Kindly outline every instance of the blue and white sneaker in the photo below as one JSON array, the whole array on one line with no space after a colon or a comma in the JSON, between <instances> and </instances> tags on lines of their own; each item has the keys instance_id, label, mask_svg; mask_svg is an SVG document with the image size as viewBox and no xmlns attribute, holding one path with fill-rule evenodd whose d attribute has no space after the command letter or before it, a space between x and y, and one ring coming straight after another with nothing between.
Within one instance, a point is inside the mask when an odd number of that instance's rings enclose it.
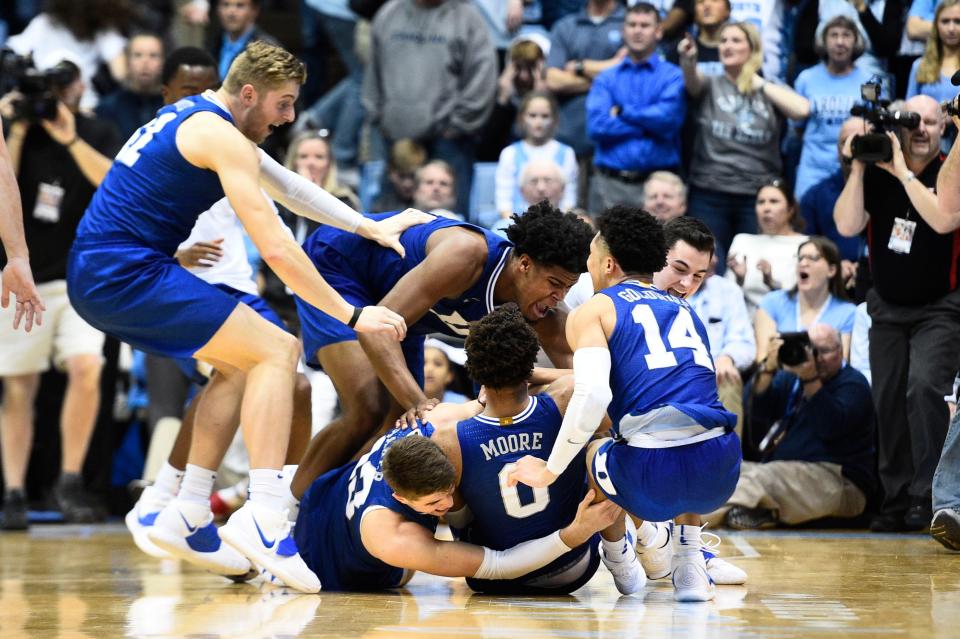
<instances>
[{"instance_id":1,"label":"blue and white sneaker","mask_svg":"<svg viewBox=\"0 0 960 639\"><path fill-rule=\"evenodd\" d=\"M701 552L674 553L673 560L672 581L674 588L674 599L679 602L705 602L713 599L716 591L713 580L707 572L705 559Z\"/></svg>"},{"instance_id":2,"label":"blue and white sneaker","mask_svg":"<svg viewBox=\"0 0 960 639\"><path fill-rule=\"evenodd\" d=\"M173 499L157 516L146 536L158 547L174 556L211 572L230 577L250 574L251 564L244 556L222 541L217 528L213 522L213 516L208 503L202 503Z\"/></svg>"},{"instance_id":3,"label":"blue and white sneaker","mask_svg":"<svg viewBox=\"0 0 960 639\"><path fill-rule=\"evenodd\" d=\"M636 542L636 528L629 516L626 516L626 531L623 550L618 557L608 557L605 548L601 544L601 559L613 577L616 588L623 595L630 595L641 591L646 585L646 575L634 549Z\"/></svg>"},{"instance_id":4,"label":"blue and white sneaker","mask_svg":"<svg viewBox=\"0 0 960 639\"><path fill-rule=\"evenodd\" d=\"M293 528L286 511L276 511L253 501L248 501L234 513L220 531L223 541L245 556L254 564L264 569L290 588L307 593L318 593L321 585L318 578L307 566L300 556L292 533Z\"/></svg>"},{"instance_id":5,"label":"blue and white sneaker","mask_svg":"<svg viewBox=\"0 0 960 639\"><path fill-rule=\"evenodd\" d=\"M701 531L701 538L702 542L701 551L705 561L707 572L716 585L744 585L747 581L747 574L744 570L717 556L717 550L721 542L720 536L714 534Z\"/></svg>"},{"instance_id":6,"label":"blue and white sneaker","mask_svg":"<svg viewBox=\"0 0 960 639\"><path fill-rule=\"evenodd\" d=\"M137 547L145 553L157 559L167 559L173 556L156 546L148 537L148 533L153 527L156 519L162 509L172 500L172 496L165 494L153 486L147 486L134 506L125 516L125 523L132 536Z\"/></svg>"}]
</instances>

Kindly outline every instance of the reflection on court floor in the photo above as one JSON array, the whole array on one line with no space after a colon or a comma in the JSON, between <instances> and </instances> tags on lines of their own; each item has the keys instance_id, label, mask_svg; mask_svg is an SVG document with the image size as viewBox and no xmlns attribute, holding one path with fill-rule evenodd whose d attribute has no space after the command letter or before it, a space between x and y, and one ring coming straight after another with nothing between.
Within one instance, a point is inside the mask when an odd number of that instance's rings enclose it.
<instances>
[{"instance_id":1,"label":"reflection on court floor","mask_svg":"<svg viewBox=\"0 0 960 639\"><path fill-rule=\"evenodd\" d=\"M960 636L960 554L950 554L927 537L836 533L788 533L724 534L723 555L749 571L748 585L719 587L716 600L706 604L675 604L668 579L649 583L643 596L619 597L603 567L591 583L570 597L509 598L473 595L462 581L418 575L405 590L378 594L325 593L302 596L258 581L240 586L171 561L157 562L138 552L120 525L91 527L37 526L28 534L0 534L0 638L45 637L104 639L111 637L430 637L484 638L677 637L893 637L954 638Z\"/></svg>"}]
</instances>

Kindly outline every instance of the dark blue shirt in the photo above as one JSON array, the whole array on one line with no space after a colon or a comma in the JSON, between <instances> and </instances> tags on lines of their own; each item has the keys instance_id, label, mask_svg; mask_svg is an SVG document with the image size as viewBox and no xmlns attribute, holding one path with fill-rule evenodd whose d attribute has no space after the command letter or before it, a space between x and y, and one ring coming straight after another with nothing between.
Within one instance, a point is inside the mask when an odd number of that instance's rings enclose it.
<instances>
[{"instance_id":1,"label":"dark blue shirt","mask_svg":"<svg viewBox=\"0 0 960 639\"><path fill-rule=\"evenodd\" d=\"M840 465L845 476L868 495L872 492L875 480L875 412L869 384L860 371L845 365L835 376L823 383L822 388L808 399L803 399L801 386L797 377L784 371L778 372L766 392L755 394L752 405L752 429L758 433L766 432L776 420L787 419L786 432L770 460L790 461L827 462Z\"/></svg>"},{"instance_id":2,"label":"dark blue shirt","mask_svg":"<svg viewBox=\"0 0 960 639\"><path fill-rule=\"evenodd\" d=\"M680 166L680 132L686 111L686 102L683 76L679 67L663 60L656 53L638 63L628 57L619 64L601 73L595 78L587 99L587 115L588 133L595 145L595 164L611 169L645 172ZM619 106L619 112L613 115L611 109Z\"/></svg>"},{"instance_id":3,"label":"dark blue shirt","mask_svg":"<svg viewBox=\"0 0 960 639\"><path fill-rule=\"evenodd\" d=\"M833 215L834 206L844 186L844 181L841 170L836 172L809 188L800 201L800 209L805 222L804 232L810 235L821 235L827 237L837 244L841 254L842 259L856 262L861 257L863 250L863 241L861 237L844 237L838 232Z\"/></svg>"},{"instance_id":4,"label":"dark blue shirt","mask_svg":"<svg viewBox=\"0 0 960 639\"><path fill-rule=\"evenodd\" d=\"M158 110L164 106L162 97L158 94L154 95L138 94L126 88L123 88L101 99L96 108L96 113L99 118L113 122L123 140L129 139L137 129L154 118Z\"/></svg>"}]
</instances>

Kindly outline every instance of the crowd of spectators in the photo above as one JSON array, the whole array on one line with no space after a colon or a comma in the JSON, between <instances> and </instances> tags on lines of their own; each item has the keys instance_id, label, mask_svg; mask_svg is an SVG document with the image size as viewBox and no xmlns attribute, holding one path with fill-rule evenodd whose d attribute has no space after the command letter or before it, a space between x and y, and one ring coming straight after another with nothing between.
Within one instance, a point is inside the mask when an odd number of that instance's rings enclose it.
<instances>
[{"instance_id":1,"label":"crowd of spectators","mask_svg":"<svg viewBox=\"0 0 960 639\"><path fill-rule=\"evenodd\" d=\"M950 78L960 67L960 0L824 0L801 4L720 0L565 0L149 0L15 0L0 10L0 42L45 69L67 66L77 74L75 105L62 106L55 121L28 125L15 114L19 94L8 84L0 104L24 199L28 239L62 248L115 148L160 107L164 55L187 44L205 48L222 78L234 57L255 39L279 42L301 54L310 66L296 124L275 134L265 150L352 206L376 213L411 206L501 230L529 206L543 199L589 218L614 205L642 203L664 223L686 216L705 222L717 241L710 270L691 302L708 329L723 402L738 414L750 466L722 518L731 526L752 527L877 512L875 530L921 529L932 520L933 477L950 424L945 401L960 366L957 224L939 212L934 186L957 130L937 102L955 97ZM917 128L893 127L890 160L867 163L853 157L853 140L871 125L850 111L862 103L861 84L879 81L884 99L907 99L889 107L920 114ZM23 450L32 386L16 378L45 369L4 370L4 472L8 491L22 489L21 462L8 463L8 439ZM781 334L807 331L806 358L798 364L780 365ZM282 307L287 293L271 273L258 275L266 299ZM56 335L50 357L79 383ZM441 387L449 361L435 352L433 383ZM70 177L38 174L55 165L74 168ZM311 229L291 217L292 231L301 241ZM862 375L847 362L869 351ZM820 501L796 502L820 487Z\"/></svg>"}]
</instances>

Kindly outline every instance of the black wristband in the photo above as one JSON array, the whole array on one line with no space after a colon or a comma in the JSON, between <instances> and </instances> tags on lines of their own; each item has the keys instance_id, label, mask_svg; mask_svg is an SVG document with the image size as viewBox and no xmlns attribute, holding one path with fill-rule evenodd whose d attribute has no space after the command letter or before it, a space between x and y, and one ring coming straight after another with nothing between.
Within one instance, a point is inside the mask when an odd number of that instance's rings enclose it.
<instances>
[{"instance_id":1,"label":"black wristband","mask_svg":"<svg viewBox=\"0 0 960 639\"><path fill-rule=\"evenodd\" d=\"M64 145L65 148L69 148L71 147L80 140L79 136L75 135L73 139L65 144Z\"/></svg>"},{"instance_id":2,"label":"black wristband","mask_svg":"<svg viewBox=\"0 0 960 639\"><path fill-rule=\"evenodd\" d=\"M357 322L362 312L362 307L356 306L353 311L352 317L347 324L349 328L355 328Z\"/></svg>"}]
</instances>

